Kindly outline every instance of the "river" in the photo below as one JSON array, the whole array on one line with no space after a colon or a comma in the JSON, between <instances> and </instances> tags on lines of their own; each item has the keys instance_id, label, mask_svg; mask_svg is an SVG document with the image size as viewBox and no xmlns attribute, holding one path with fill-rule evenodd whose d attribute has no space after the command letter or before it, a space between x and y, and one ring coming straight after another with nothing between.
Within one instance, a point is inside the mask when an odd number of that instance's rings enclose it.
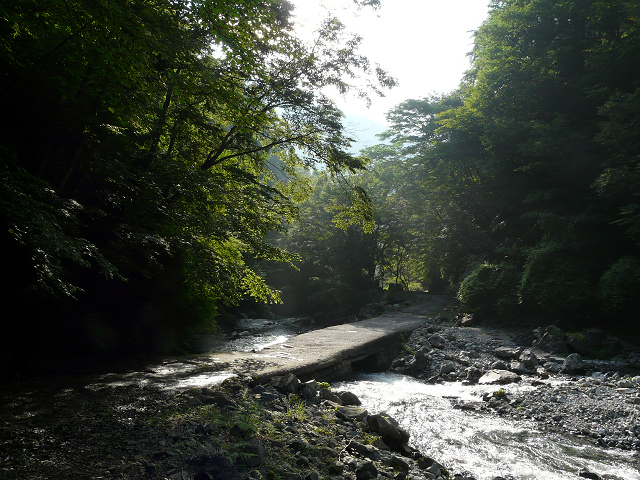
<instances>
[{"instance_id":1,"label":"river","mask_svg":"<svg viewBox=\"0 0 640 480\"><path fill-rule=\"evenodd\" d=\"M427 384L411 377L386 372L373 374L362 374L353 380L332 385L335 390L347 390L356 394L371 413L386 412L398 421L411 435L411 445L443 464L453 472L467 472L478 480L490 480L498 475L516 480L575 480L579 471L583 469L603 475L608 474L624 480L640 480L638 459L633 452L595 447L590 440L539 431L535 424L502 419L498 416L454 408L452 400L481 401L483 393L497 390L495 386L465 385L459 383ZM291 326L296 325L296 318L278 325L264 320L245 321L241 326L249 331L226 340L223 348L238 351L259 351L268 345L285 342L294 332ZM222 345L209 345L212 349L219 350ZM514 387L509 388L536 388L530 386Z\"/></svg>"},{"instance_id":2,"label":"river","mask_svg":"<svg viewBox=\"0 0 640 480\"><path fill-rule=\"evenodd\" d=\"M590 440L540 431L535 424L503 419L499 416L454 408L454 399L481 402L483 393L495 391L495 386L464 385L460 383L428 384L410 377L387 372L362 375L351 381L334 384L334 389L351 391L357 395L370 413L386 412L398 421L411 435L410 444L456 473L465 472L480 480L491 480L497 475L515 480L576 480L581 469L623 480L640 480L638 457L633 452L608 448L597 448ZM301 319L292 318L277 322L263 319L241 321L234 335L224 338L210 338L202 346L204 352L237 351L258 352L268 346L286 342L288 338L308 329L309 325L301 325ZM170 388L184 388L223 380L231 375L226 372L191 374L176 382L169 382L167 378L176 368L190 370L193 366L179 362L160 366L145 373L143 378L127 378L128 381L146 382L150 380L159 381ZM509 388L536 388L529 386L513 387Z\"/></svg>"},{"instance_id":3,"label":"river","mask_svg":"<svg viewBox=\"0 0 640 480\"><path fill-rule=\"evenodd\" d=\"M495 390L496 387L467 386L457 383L430 385L406 376L390 373L361 375L352 381L335 384L334 389L348 390L356 394L370 413L386 412L398 421L411 435L410 444L456 472L467 472L479 480L491 480L497 475L518 480L575 480L579 471L583 468L600 475L609 474L625 480L640 480L637 458L629 451L597 448L589 441L574 437L540 432L533 423L506 421L497 416L453 408L452 398L480 401L484 392Z\"/></svg>"}]
</instances>

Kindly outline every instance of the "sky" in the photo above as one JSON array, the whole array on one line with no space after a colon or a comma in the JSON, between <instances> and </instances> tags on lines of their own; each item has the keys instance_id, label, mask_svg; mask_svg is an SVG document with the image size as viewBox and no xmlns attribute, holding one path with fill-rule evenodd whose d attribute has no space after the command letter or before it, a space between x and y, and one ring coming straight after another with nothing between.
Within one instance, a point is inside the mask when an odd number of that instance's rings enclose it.
<instances>
[{"instance_id":1,"label":"sky","mask_svg":"<svg viewBox=\"0 0 640 480\"><path fill-rule=\"evenodd\" d=\"M353 32L363 36L361 51L373 64L377 63L397 79L399 85L386 93L384 98L372 97L372 106L368 109L363 101L357 99L343 100L337 95L333 99L348 117L359 124L361 129L380 129L380 125L386 126L385 113L404 100L412 98L422 98L434 93L447 93L457 88L464 73L470 66L467 54L472 48L472 31L478 28L488 15L488 0L381 0L382 6L377 12L368 7L357 12L350 0L290 0L294 5L298 34L303 37L308 36L329 11L333 13Z\"/></svg>"}]
</instances>

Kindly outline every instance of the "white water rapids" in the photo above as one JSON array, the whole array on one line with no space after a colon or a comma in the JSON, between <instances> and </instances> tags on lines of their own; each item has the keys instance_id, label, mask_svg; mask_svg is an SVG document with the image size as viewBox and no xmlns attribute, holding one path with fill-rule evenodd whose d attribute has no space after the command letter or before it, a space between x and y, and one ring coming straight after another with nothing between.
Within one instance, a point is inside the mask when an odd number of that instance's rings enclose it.
<instances>
[{"instance_id":1,"label":"white water rapids","mask_svg":"<svg viewBox=\"0 0 640 480\"><path fill-rule=\"evenodd\" d=\"M467 472L479 480L490 480L497 476L519 480L577 480L580 469L584 468L599 475L609 474L625 480L640 480L637 459L632 452L594 447L588 440L537 431L533 424L502 419L496 416L453 408L449 398L454 397L466 400L480 400L483 392L494 391L498 387L464 386L458 383L441 385L429 385L405 376L389 373L360 375L355 381L338 383L332 387L337 390L348 390L356 394L370 413L386 412L411 434L410 444L428 456L443 464L454 473Z\"/></svg>"}]
</instances>

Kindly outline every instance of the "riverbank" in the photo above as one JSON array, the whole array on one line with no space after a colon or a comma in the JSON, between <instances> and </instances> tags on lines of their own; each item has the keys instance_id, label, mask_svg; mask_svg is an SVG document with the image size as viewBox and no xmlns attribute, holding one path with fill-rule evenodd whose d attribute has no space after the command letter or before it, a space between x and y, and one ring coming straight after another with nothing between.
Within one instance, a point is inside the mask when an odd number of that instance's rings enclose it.
<instances>
[{"instance_id":1,"label":"riverbank","mask_svg":"<svg viewBox=\"0 0 640 480\"><path fill-rule=\"evenodd\" d=\"M331 391L327 386L313 382L302 384L292 375L276 378L270 384L252 386L246 379L229 379L217 387L165 392L153 387L77 385L60 388L50 384L36 390L4 391L2 395L3 421L0 439L0 477L14 479L104 479L239 480L288 480L413 478L442 480L450 478L443 466L407 446L405 434L392 420L378 415L368 415L353 394Z\"/></svg>"},{"instance_id":2,"label":"riverbank","mask_svg":"<svg viewBox=\"0 0 640 480\"><path fill-rule=\"evenodd\" d=\"M636 479L640 477L640 401L640 352L637 347L600 331L568 334L553 326L542 328L508 328L483 325L466 327L462 318L450 319L440 317L415 330L407 342L404 353L394 361L392 371L408 375L429 383L458 383L485 393L472 399L455 397L449 398L455 408L486 415L495 415L516 421L526 421L532 429L577 437L597 447L615 448L636 452L638 471ZM615 346L615 356L605 359L584 358L568 349L566 344L592 335L599 342L592 350L605 344ZM593 479L618 478L585 471L580 476Z\"/></svg>"},{"instance_id":3,"label":"riverbank","mask_svg":"<svg viewBox=\"0 0 640 480\"><path fill-rule=\"evenodd\" d=\"M338 414L343 399L332 395L313 382L293 388L290 382L259 385L246 378L234 378L212 387L167 389L141 380L134 372L107 383L103 377L80 376L27 378L5 384L0 394L0 477L15 479L115 479L264 480L307 480L428 479L449 478L443 466L409 448L385 444L381 433L354 409L356 418ZM555 373L562 367L564 356L536 351L538 365L534 369L532 356L524 361L524 345L536 340L532 330L460 326L455 318L424 317L424 322L407 340L404 353L394 361L394 369L429 382L453 382L474 384L489 370L518 371L518 383L490 386L484 399L446 398L457 408L483 414L538 422L540 428L583 437L600 446L638 449L640 389L638 378L622 373L637 366L638 353L628 348L623 355L608 361L585 360L585 372L579 375ZM434 304L425 301L408 307L414 316L433 311ZM612 478L593 472L583 472L583 478Z\"/></svg>"}]
</instances>

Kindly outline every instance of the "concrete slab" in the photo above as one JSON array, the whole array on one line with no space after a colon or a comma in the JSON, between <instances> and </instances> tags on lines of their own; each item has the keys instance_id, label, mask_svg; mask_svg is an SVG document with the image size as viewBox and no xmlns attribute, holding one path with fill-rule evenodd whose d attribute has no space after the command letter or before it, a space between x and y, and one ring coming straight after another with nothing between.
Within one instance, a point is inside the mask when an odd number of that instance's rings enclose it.
<instances>
[{"instance_id":1,"label":"concrete slab","mask_svg":"<svg viewBox=\"0 0 640 480\"><path fill-rule=\"evenodd\" d=\"M348 376L351 370L351 364L400 346L404 338L408 337L413 330L426 322L426 316L404 312L392 312L381 316L348 324L333 326L292 337L285 343L266 348L258 353L245 353L239 352L219 354L212 354L215 360L228 365L228 370L237 374L250 375L260 382L268 381L271 377L292 372L302 379L333 380Z\"/></svg>"}]
</instances>

